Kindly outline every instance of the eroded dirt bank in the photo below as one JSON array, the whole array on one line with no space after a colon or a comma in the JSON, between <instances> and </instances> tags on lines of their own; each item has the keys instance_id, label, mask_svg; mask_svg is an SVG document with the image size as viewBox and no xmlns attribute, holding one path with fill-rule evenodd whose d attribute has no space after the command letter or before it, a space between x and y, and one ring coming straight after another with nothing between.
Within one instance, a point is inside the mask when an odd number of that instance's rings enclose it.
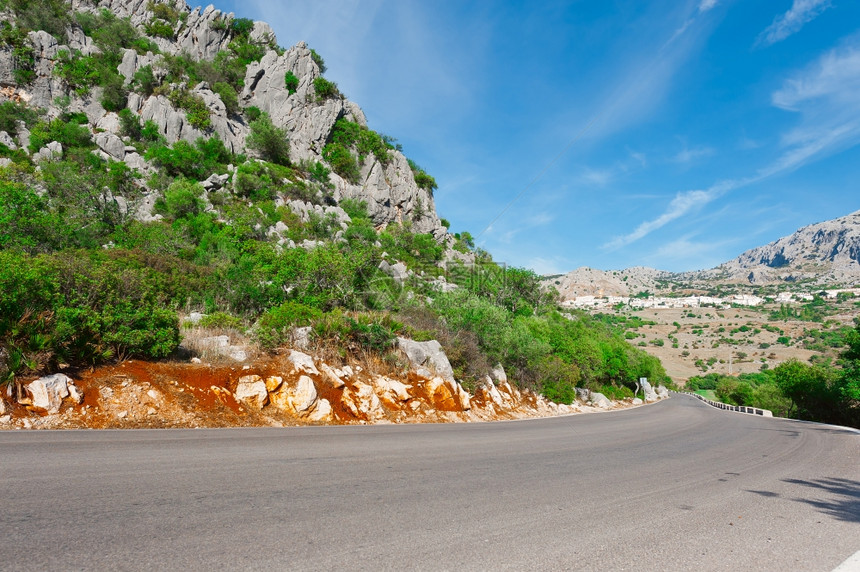
<instances>
[{"instance_id":1,"label":"eroded dirt bank","mask_svg":"<svg viewBox=\"0 0 860 572\"><path fill-rule=\"evenodd\" d=\"M173 428L306 425L311 424L344 424L466 422L540 417L600 411L634 406L634 400L610 402L598 394L582 394L572 405L556 404L533 392L516 390L506 379L488 379L471 393L453 379L446 379L424 368L386 375L357 364L334 367L305 353L289 350L281 355L257 360L248 365L214 365L202 363L128 361L114 365L52 376L47 384L38 379L22 383L20 397L10 390L4 392L0 429L119 428Z\"/></svg>"}]
</instances>

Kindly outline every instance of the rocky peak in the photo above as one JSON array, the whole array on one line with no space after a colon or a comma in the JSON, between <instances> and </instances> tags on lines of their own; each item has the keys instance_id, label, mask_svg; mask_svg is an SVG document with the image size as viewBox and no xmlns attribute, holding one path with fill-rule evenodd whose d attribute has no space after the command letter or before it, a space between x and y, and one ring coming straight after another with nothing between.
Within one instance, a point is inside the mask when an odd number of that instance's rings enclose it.
<instances>
[{"instance_id":1,"label":"rocky peak","mask_svg":"<svg viewBox=\"0 0 860 572\"><path fill-rule=\"evenodd\" d=\"M811 278L839 282L855 280L860 276L860 210L846 216L831 220L806 226L791 234L766 245L744 252L737 258L721 265L710 272L726 274L734 278L742 278L759 283L785 280L792 281Z\"/></svg>"},{"instance_id":2,"label":"rocky peak","mask_svg":"<svg viewBox=\"0 0 860 572\"><path fill-rule=\"evenodd\" d=\"M248 65L244 80L244 87L238 95L239 113L229 113L220 95L207 83L171 87L187 89L193 97L203 100L210 114L210 125L205 128L193 125L186 110L177 108L164 93L145 94L131 91L126 106L144 121L153 121L170 145L182 139L192 143L201 137L218 136L231 152L244 152L250 120L245 111L251 106L269 114L274 126L285 129L289 135L290 157L294 164L324 162L323 150L338 119L346 119L367 128L368 122L360 107L341 95L323 98L316 96L314 82L322 74L307 45L302 41L281 53L272 28L264 22L255 22L248 36L250 41L270 48L261 59ZM31 32L29 38L35 57L35 79L27 85L17 85L13 76L15 65L11 49L0 45L0 86L8 86L34 106L47 108L49 116L58 117L57 97L70 96L69 111L83 111L87 116L93 129L113 135L97 137L95 141L111 145L101 151L116 159L121 126L116 114L107 112L101 105L102 87L94 86L86 96L78 95L55 74L60 50L79 51L84 55L98 52L94 42L77 27L71 27L64 38L58 39L43 31ZM450 242L436 212L432 193L417 185L409 162L399 151L389 150L389 159L384 164L371 154L364 158L358 179L349 181L333 172L330 177L334 200L357 199L367 202L369 215L377 228L410 221L414 232L431 233L441 242ZM173 39L150 37L162 54L186 55L194 61L213 60L229 46L234 37L229 24L234 18L234 14L225 14L211 6L191 9L181 0L158 1L154 4L149 0L71 0L70 10L95 12L106 9L121 18L127 18L143 34L155 16L154 6L163 5L177 15ZM135 74L147 65L163 78L162 55L125 49L118 70L128 88ZM289 72L298 78L296 89L288 89L284 79ZM134 168L144 167L140 156L132 152Z\"/></svg>"}]
</instances>

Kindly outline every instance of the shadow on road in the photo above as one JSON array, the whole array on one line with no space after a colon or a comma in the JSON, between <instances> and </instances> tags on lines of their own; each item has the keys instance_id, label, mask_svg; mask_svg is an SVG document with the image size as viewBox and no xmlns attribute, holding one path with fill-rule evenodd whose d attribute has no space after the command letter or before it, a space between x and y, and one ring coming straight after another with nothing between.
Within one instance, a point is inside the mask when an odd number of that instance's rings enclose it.
<instances>
[{"instance_id":1,"label":"shadow on road","mask_svg":"<svg viewBox=\"0 0 860 572\"><path fill-rule=\"evenodd\" d=\"M832 498L828 500L797 498L793 500L811 505L823 513L843 521L860 523L860 481L840 478L827 478L812 480L790 479L783 479L784 482L816 489L828 493Z\"/></svg>"}]
</instances>

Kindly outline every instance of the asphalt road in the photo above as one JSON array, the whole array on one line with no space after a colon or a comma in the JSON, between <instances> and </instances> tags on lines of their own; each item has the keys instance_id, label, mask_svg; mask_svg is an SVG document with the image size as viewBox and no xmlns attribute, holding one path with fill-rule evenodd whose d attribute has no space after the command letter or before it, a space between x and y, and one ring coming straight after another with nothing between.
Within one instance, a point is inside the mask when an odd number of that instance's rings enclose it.
<instances>
[{"instance_id":1,"label":"asphalt road","mask_svg":"<svg viewBox=\"0 0 860 572\"><path fill-rule=\"evenodd\" d=\"M860 434L832 427L718 411L684 395L657 404L625 411L529 421L479 424L196 430L0 432L0 570L156 570L160 569L357 570L831 570L860 548Z\"/></svg>"}]
</instances>

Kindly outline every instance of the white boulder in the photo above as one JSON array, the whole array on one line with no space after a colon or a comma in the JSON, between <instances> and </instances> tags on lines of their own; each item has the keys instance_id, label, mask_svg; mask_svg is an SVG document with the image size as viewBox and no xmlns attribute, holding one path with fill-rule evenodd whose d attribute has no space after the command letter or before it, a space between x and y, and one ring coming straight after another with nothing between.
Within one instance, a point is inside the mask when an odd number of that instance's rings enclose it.
<instances>
[{"instance_id":1,"label":"white boulder","mask_svg":"<svg viewBox=\"0 0 860 572\"><path fill-rule=\"evenodd\" d=\"M235 394L235 398L257 409L262 409L268 402L268 394L265 381L258 375L247 375L239 378Z\"/></svg>"},{"instance_id":2,"label":"white boulder","mask_svg":"<svg viewBox=\"0 0 860 572\"><path fill-rule=\"evenodd\" d=\"M73 380L64 374L54 374L36 380L25 386L34 407L44 409L51 413L55 413L59 411L63 398L68 397L69 393L68 384Z\"/></svg>"},{"instance_id":3,"label":"white boulder","mask_svg":"<svg viewBox=\"0 0 860 572\"><path fill-rule=\"evenodd\" d=\"M291 350L287 358L287 359L293 366L296 371L308 374L319 375L319 372L315 365L312 357L299 351Z\"/></svg>"}]
</instances>

